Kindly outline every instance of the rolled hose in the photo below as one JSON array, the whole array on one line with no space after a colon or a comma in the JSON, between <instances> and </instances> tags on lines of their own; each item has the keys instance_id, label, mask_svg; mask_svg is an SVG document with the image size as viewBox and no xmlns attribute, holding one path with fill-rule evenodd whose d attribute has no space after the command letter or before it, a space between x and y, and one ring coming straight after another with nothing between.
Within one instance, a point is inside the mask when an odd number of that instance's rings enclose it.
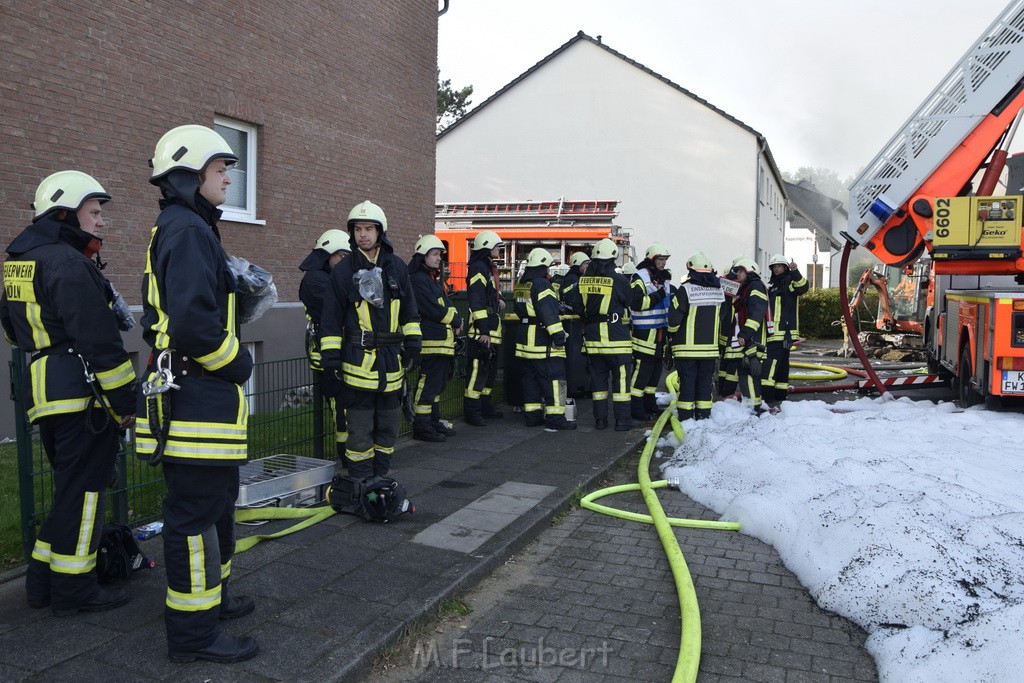
<instances>
[{"instance_id":1,"label":"rolled hose","mask_svg":"<svg viewBox=\"0 0 1024 683\"><path fill-rule=\"evenodd\" d=\"M697 528L739 530L739 523L668 518L658 500L655 489L668 487L668 482L664 480L652 482L649 475L650 461L665 425L669 423L678 440L682 442L684 432L675 414L674 406L670 405L657 419L642 452L637 475L638 483L608 487L591 493L581 499L581 507L626 520L650 523L654 525L669 562L678 596L681 622L680 644L676 667L672 679L673 683L693 683L697 678L701 648L701 628L699 608L692 579L677 540L671 526ZM596 499L615 493L640 490L651 515L645 515L617 509L594 503Z\"/></svg>"}]
</instances>

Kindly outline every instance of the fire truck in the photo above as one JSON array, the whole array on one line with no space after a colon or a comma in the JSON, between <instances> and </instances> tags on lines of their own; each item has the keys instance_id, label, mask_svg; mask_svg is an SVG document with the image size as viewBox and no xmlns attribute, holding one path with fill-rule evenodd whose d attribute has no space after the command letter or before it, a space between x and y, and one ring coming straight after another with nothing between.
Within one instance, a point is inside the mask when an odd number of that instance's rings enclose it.
<instances>
[{"instance_id":1,"label":"fire truck","mask_svg":"<svg viewBox=\"0 0 1024 683\"><path fill-rule=\"evenodd\" d=\"M932 257L922 329L930 366L952 376L962 404L971 405L989 397L1024 397L1024 250L1022 230L1024 175L1002 180L1009 148L1024 108L1024 0L1014 0L988 28L851 185L849 220L844 263L852 246L865 246L888 266L911 268L926 252ZM1006 191L996 193L1000 181Z\"/></svg>"},{"instance_id":2,"label":"fire truck","mask_svg":"<svg viewBox=\"0 0 1024 683\"><path fill-rule=\"evenodd\" d=\"M504 239L505 245L497 261L503 290L509 291L530 251L538 246L551 252L555 263L566 264L574 252L583 251L589 254L594 244L605 238L612 238L619 246L619 264L636 259L634 249L630 244L631 230L616 225L618 200L567 200L563 198L553 201L534 201L436 204L435 209L435 234L446 246L446 268L449 287L454 291L466 289L465 275L473 238L481 231L488 230L496 232Z\"/></svg>"}]
</instances>

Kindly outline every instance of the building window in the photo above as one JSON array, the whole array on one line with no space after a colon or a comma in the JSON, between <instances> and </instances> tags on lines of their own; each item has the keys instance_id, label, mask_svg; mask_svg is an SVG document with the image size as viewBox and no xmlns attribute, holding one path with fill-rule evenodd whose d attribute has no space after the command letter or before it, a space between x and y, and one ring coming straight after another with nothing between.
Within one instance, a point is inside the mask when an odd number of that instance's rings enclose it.
<instances>
[{"instance_id":1,"label":"building window","mask_svg":"<svg viewBox=\"0 0 1024 683\"><path fill-rule=\"evenodd\" d=\"M255 126L223 118L216 118L213 129L225 139L239 160L228 172L232 183L228 188L226 202L220 207L223 212L223 220L264 224L256 218L256 202L257 130Z\"/></svg>"}]
</instances>

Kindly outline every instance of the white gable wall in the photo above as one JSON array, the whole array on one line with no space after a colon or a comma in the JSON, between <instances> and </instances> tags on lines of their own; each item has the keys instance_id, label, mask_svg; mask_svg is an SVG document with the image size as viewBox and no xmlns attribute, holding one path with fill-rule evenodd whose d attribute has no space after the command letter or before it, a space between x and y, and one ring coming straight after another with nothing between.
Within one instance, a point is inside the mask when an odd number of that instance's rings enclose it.
<instances>
[{"instance_id":1,"label":"white gable wall","mask_svg":"<svg viewBox=\"0 0 1024 683\"><path fill-rule=\"evenodd\" d=\"M437 199L438 203L521 200L586 199L621 199L618 225L635 230L632 240L640 259L651 241L665 242L673 255L668 267L681 276L686 256L701 249L723 273L734 256L743 253L754 256L763 267L770 253L783 250L781 193L772 174L759 176L759 166L769 167L759 158L758 137L703 104L587 40L578 41L441 138L437 148ZM763 198L759 208L757 187L772 187L776 201ZM754 255L756 217L760 208L760 254Z\"/></svg>"}]
</instances>

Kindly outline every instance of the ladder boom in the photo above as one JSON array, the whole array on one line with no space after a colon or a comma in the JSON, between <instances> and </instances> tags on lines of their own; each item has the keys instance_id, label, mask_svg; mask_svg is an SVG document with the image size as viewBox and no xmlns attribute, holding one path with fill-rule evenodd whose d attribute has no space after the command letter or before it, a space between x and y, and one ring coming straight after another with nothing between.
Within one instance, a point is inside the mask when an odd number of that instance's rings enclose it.
<instances>
[{"instance_id":1,"label":"ladder boom","mask_svg":"<svg viewBox=\"0 0 1024 683\"><path fill-rule=\"evenodd\" d=\"M1019 94L1024 83L1024 0L1014 0L988 28L851 185L848 230L841 233L850 243L865 246L900 209L906 212L906 204L965 141L991 116L1000 117L1008 105L1020 106ZM991 140L974 140L969 160L959 159L964 172L948 176L951 182L966 174L959 187L933 188L946 195L956 195L977 170L1005 132L1005 125L987 134L996 136Z\"/></svg>"}]
</instances>

